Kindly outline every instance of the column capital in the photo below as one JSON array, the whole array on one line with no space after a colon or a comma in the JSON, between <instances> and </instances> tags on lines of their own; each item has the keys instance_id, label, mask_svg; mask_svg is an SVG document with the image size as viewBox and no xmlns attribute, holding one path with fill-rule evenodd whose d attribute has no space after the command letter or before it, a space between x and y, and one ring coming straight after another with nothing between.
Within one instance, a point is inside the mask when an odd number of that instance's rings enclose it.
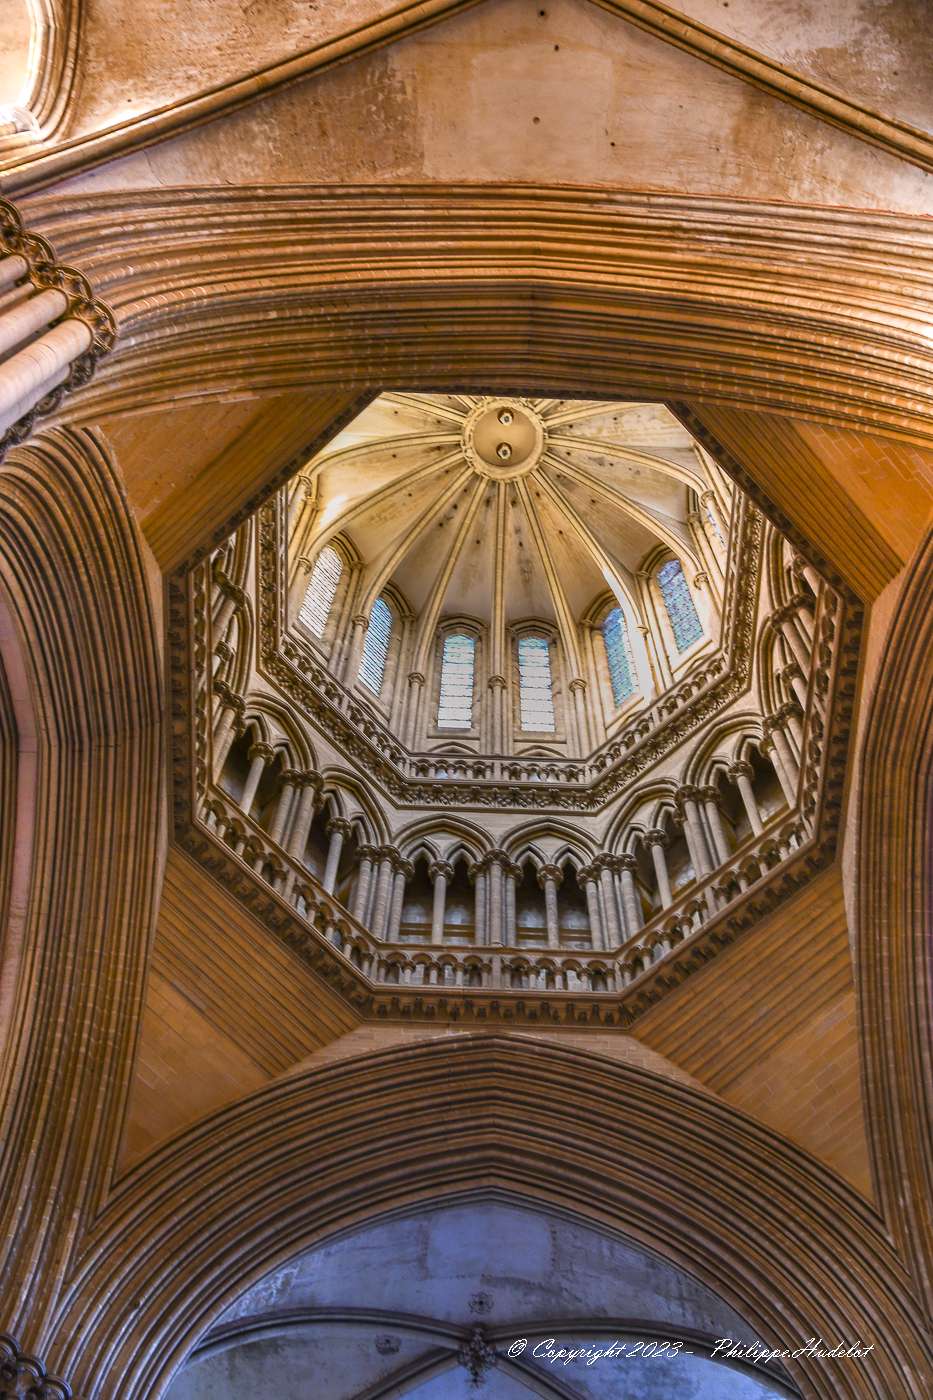
<instances>
[{"instance_id":1,"label":"column capital","mask_svg":"<svg viewBox=\"0 0 933 1400\"><path fill-rule=\"evenodd\" d=\"M587 684L584 678L580 677L576 677L569 682L568 690L585 692L587 688Z\"/></svg>"},{"instance_id":2,"label":"column capital","mask_svg":"<svg viewBox=\"0 0 933 1400\"><path fill-rule=\"evenodd\" d=\"M407 678L410 685L416 684L423 685L425 684L426 678L424 674L418 671L414 671L409 673Z\"/></svg>"},{"instance_id":3,"label":"column capital","mask_svg":"<svg viewBox=\"0 0 933 1400\"><path fill-rule=\"evenodd\" d=\"M780 713L779 712L766 716L763 721L763 728L766 738L773 734L774 730L779 729L783 727L784 720Z\"/></svg>"},{"instance_id":4,"label":"column capital","mask_svg":"<svg viewBox=\"0 0 933 1400\"><path fill-rule=\"evenodd\" d=\"M697 587L709 586L709 574L705 571L698 571L694 578L694 585Z\"/></svg>"},{"instance_id":5,"label":"column capital","mask_svg":"<svg viewBox=\"0 0 933 1400\"><path fill-rule=\"evenodd\" d=\"M495 674L488 677L487 685L489 689L505 689L507 685L507 680L502 674Z\"/></svg>"},{"instance_id":6,"label":"column capital","mask_svg":"<svg viewBox=\"0 0 933 1400\"><path fill-rule=\"evenodd\" d=\"M323 775L312 770L304 770L297 775L296 780L296 785L302 788L313 788L317 794L323 788L324 781Z\"/></svg>"},{"instance_id":7,"label":"column capital","mask_svg":"<svg viewBox=\"0 0 933 1400\"><path fill-rule=\"evenodd\" d=\"M450 862L440 860L436 860L429 865L428 872L432 880L436 880L439 876L448 881L453 877L454 869Z\"/></svg>"},{"instance_id":8,"label":"column capital","mask_svg":"<svg viewBox=\"0 0 933 1400\"><path fill-rule=\"evenodd\" d=\"M577 874L578 881L585 883L598 883L599 871L595 861L592 864L581 867Z\"/></svg>"},{"instance_id":9,"label":"column capital","mask_svg":"<svg viewBox=\"0 0 933 1400\"><path fill-rule=\"evenodd\" d=\"M666 833L663 829L655 828L647 830L644 834L644 839L646 844L650 847L658 846L661 847L666 847L668 843L668 838Z\"/></svg>"},{"instance_id":10,"label":"column capital","mask_svg":"<svg viewBox=\"0 0 933 1400\"><path fill-rule=\"evenodd\" d=\"M794 699L789 699L781 705L780 709L776 712L776 716L785 722L793 717L800 718L803 712L798 702Z\"/></svg>"},{"instance_id":11,"label":"column capital","mask_svg":"<svg viewBox=\"0 0 933 1400\"><path fill-rule=\"evenodd\" d=\"M696 802L701 799L701 794L700 790L697 786L690 784L682 784L676 791L674 795L677 802L681 804L685 803L689 801Z\"/></svg>"},{"instance_id":12,"label":"column capital","mask_svg":"<svg viewBox=\"0 0 933 1400\"><path fill-rule=\"evenodd\" d=\"M637 859L633 853L621 853L617 858L619 870L633 872L637 869Z\"/></svg>"},{"instance_id":13,"label":"column capital","mask_svg":"<svg viewBox=\"0 0 933 1400\"><path fill-rule=\"evenodd\" d=\"M552 882L558 889L563 881L563 872L556 864L549 863L542 866L538 869L536 878L540 887L544 889L545 883Z\"/></svg>"},{"instance_id":14,"label":"column capital","mask_svg":"<svg viewBox=\"0 0 933 1400\"><path fill-rule=\"evenodd\" d=\"M699 789L700 795L704 803L714 805L718 808L722 808L722 795L718 787L711 785L706 785Z\"/></svg>"},{"instance_id":15,"label":"column capital","mask_svg":"<svg viewBox=\"0 0 933 1400\"><path fill-rule=\"evenodd\" d=\"M732 764L728 770L728 776L734 780L743 777L750 779L754 776L754 771L750 763L744 760L739 760Z\"/></svg>"},{"instance_id":16,"label":"column capital","mask_svg":"<svg viewBox=\"0 0 933 1400\"><path fill-rule=\"evenodd\" d=\"M365 614L355 614L351 619L353 626L363 628L368 627L369 619Z\"/></svg>"},{"instance_id":17,"label":"column capital","mask_svg":"<svg viewBox=\"0 0 933 1400\"><path fill-rule=\"evenodd\" d=\"M339 834L344 837L348 836L352 828L352 824L349 819L339 816L334 816L326 823L326 829L329 834Z\"/></svg>"},{"instance_id":18,"label":"column capital","mask_svg":"<svg viewBox=\"0 0 933 1400\"><path fill-rule=\"evenodd\" d=\"M618 856L608 852L600 852L594 858L592 864L594 869L598 872L605 868L611 872L618 868L617 864Z\"/></svg>"},{"instance_id":19,"label":"column capital","mask_svg":"<svg viewBox=\"0 0 933 1400\"><path fill-rule=\"evenodd\" d=\"M389 861L393 864L402 859L400 851L395 847L388 844L378 846L376 853L381 861Z\"/></svg>"},{"instance_id":20,"label":"column capital","mask_svg":"<svg viewBox=\"0 0 933 1400\"><path fill-rule=\"evenodd\" d=\"M408 860L400 857L397 861L393 862L394 870L397 875L401 874L407 882L414 876L414 865Z\"/></svg>"},{"instance_id":21,"label":"column capital","mask_svg":"<svg viewBox=\"0 0 933 1400\"><path fill-rule=\"evenodd\" d=\"M267 763L272 761L274 757L274 750L270 744L264 741L257 741L252 745L248 751L248 757L250 761L261 758Z\"/></svg>"},{"instance_id":22,"label":"column capital","mask_svg":"<svg viewBox=\"0 0 933 1400\"><path fill-rule=\"evenodd\" d=\"M362 844L357 849L357 856L360 861L367 860L372 864L379 858L379 848L369 844Z\"/></svg>"},{"instance_id":23,"label":"column capital","mask_svg":"<svg viewBox=\"0 0 933 1400\"><path fill-rule=\"evenodd\" d=\"M796 660L791 660L778 670L777 674L780 679L789 682L795 677L803 675L800 667Z\"/></svg>"},{"instance_id":24,"label":"column capital","mask_svg":"<svg viewBox=\"0 0 933 1400\"><path fill-rule=\"evenodd\" d=\"M304 775L302 771L291 768L287 768L282 771L281 777L282 785L285 786L295 787L302 786Z\"/></svg>"},{"instance_id":25,"label":"column capital","mask_svg":"<svg viewBox=\"0 0 933 1400\"><path fill-rule=\"evenodd\" d=\"M500 865L503 869L512 864L509 854L500 848L495 848L486 852L475 864L474 869L480 871L485 871L495 864Z\"/></svg>"},{"instance_id":26,"label":"column capital","mask_svg":"<svg viewBox=\"0 0 933 1400\"><path fill-rule=\"evenodd\" d=\"M230 686L223 679L218 679L213 682L214 694L223 702L224 706L242 715L247 707L245 697L234 692Z\"/></svg>"}]
</instances>

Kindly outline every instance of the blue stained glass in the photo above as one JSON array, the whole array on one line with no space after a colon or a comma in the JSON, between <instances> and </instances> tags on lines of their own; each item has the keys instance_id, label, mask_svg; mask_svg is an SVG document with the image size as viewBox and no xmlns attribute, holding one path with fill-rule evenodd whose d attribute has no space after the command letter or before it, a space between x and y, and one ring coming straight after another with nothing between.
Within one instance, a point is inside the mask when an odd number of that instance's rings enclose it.
<instances>
[{"instance_id":1,"label":"blue stained glass","mask_svg":"<svg viewBox=\"0 0 933 1400\"><path fill-rule=\"evenodd\" d=\"M634 669L630 652L626 621L620 608L616 607L609 612L602 623L602 630L613 697L617 706L635 692Z\"/></svg>"},{"instance_id":2,"label":"blue stained glass","mask_svg":"<svg viewBox=\"0 0 933 1400\"><path fill-rule=\"evenodd\" d=\"M673 632L678 651L682 652L703 636L703 628L679 560L673 559L663 564L657 571L657 578Z\"/></svg>"}]
</instances>

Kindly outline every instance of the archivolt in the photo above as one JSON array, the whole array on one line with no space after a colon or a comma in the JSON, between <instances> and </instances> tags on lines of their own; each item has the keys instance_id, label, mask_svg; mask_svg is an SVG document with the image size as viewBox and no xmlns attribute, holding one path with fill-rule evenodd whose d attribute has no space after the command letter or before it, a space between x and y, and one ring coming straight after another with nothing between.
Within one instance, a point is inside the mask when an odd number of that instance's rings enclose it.
<instances>
[{"instance_id":1,"label":"archivolt","mask_svg":"<svg viewBox=\"0 0 933 1400\"><path fill-rule=\"evenodd\" d=\"M714 1097L628 1064L523 1035L446 1035L328 1066L271 1085L177 1137L124 1178L85 1250L56 1334L73 1340L66 1363L88 1400L151 1400L225 1305L253 1280L311 1244L391 1209L478 1188L500 1188L609 1225L652 1247L709 1284L775 1343L792 1347L812 1335L873 1338L876 1348L864 1363L791 1363L805 1394L830 1400L912 1393L909 1378L923 1375L922 1322L907 1292L904 1274L871 1206L813 1158Z\"/></svg>"},{"instance_id":2,"label":"archivolt","mask_svg":"<svg viewBox=\"0 0 933 1400\"><path fill-rule=\"evenodd\" d=\"M118 314L119 347L69 409L83 422L114 411L245 388L276 389L314 385L513 389L517 373L529 391L591 398L595 395L715 400L793 412L869 430L891 430L930 443L932 350L923 327L930 314L928 221L742 202L581 189L431 186L399 189L358 188L147 191L42 199L34 212L64 258L75 260Z\"/></svg>"},{"instance_id":3,"label":"archivolt","mask_svg":"<svg viewBox=\"0 0 933 1400\"><path fill-rule=\"evenodd\" d=\"M138 536L112 464L92 432L56 430L11 454L0 474L0 583L34 701L36 757L33 854L12 1020L13 1033L2 1071L2 1238L8 1243L3 1272L6 1290L0 1313L30 1351L44 1348L48 1317L73 1244L103 1194L114 1157L142 992L143 971L155 912L162 837L160 715L156 640Z\"/></svg>"}]
</instances>

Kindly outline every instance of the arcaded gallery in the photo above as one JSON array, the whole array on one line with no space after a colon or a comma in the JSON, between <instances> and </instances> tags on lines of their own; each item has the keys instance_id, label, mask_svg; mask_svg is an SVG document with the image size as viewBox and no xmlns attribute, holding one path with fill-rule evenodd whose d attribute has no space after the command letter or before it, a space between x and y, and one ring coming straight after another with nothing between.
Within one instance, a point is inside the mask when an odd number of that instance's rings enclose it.
<instances>
[{"instance_id":1,"label":"arcaded gallery","mask_svg":"<svg viewBox=\"0 0 933 1400\"><path fill-rule=\"evenodd\" d=\"M933 1391L933 508L933 12L920 0L0 0L0 1400L925 1400Z\"/></svg>"}]
</instances>

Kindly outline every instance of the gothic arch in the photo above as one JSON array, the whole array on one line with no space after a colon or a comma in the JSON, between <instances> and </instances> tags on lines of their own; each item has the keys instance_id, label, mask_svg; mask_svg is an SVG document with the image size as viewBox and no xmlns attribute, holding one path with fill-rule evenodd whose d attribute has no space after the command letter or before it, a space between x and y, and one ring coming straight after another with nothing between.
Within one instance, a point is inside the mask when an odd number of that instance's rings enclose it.
<instances>
[{"instance_id":1,"label":"gothic arch","mask_svg":"<svg viewBox=\"0 0 933 1400\"><path fill-rule=\"evenodd\" d=\"M876 1337L875 1351L857 1369L844 1361L791 1372L820 1400L899 1393L899 1362L923 1372L922 1319L906 1291L889 1287L897 1265L876 1216L859 1195L802 1151L706 1093L618 1061L535 1038L488 1035L447 1035L319 1068L268 1086L169 1142L123 1179L120 1192L98 1222L58 1321L58 1336L72 1338L65 1361L88 1399L134 1400L155 1395L223 1307L250 1283L301 1249L393 1208L455 1196L482 1183L601 1222L651 1247L709 1285L775 1344L794 1345L814 1331ZM156 1245L165 1264L153 1279L149 1254ZM107 1368L119 1380L102 1390Z\"/></svg>"}]
</instances>

